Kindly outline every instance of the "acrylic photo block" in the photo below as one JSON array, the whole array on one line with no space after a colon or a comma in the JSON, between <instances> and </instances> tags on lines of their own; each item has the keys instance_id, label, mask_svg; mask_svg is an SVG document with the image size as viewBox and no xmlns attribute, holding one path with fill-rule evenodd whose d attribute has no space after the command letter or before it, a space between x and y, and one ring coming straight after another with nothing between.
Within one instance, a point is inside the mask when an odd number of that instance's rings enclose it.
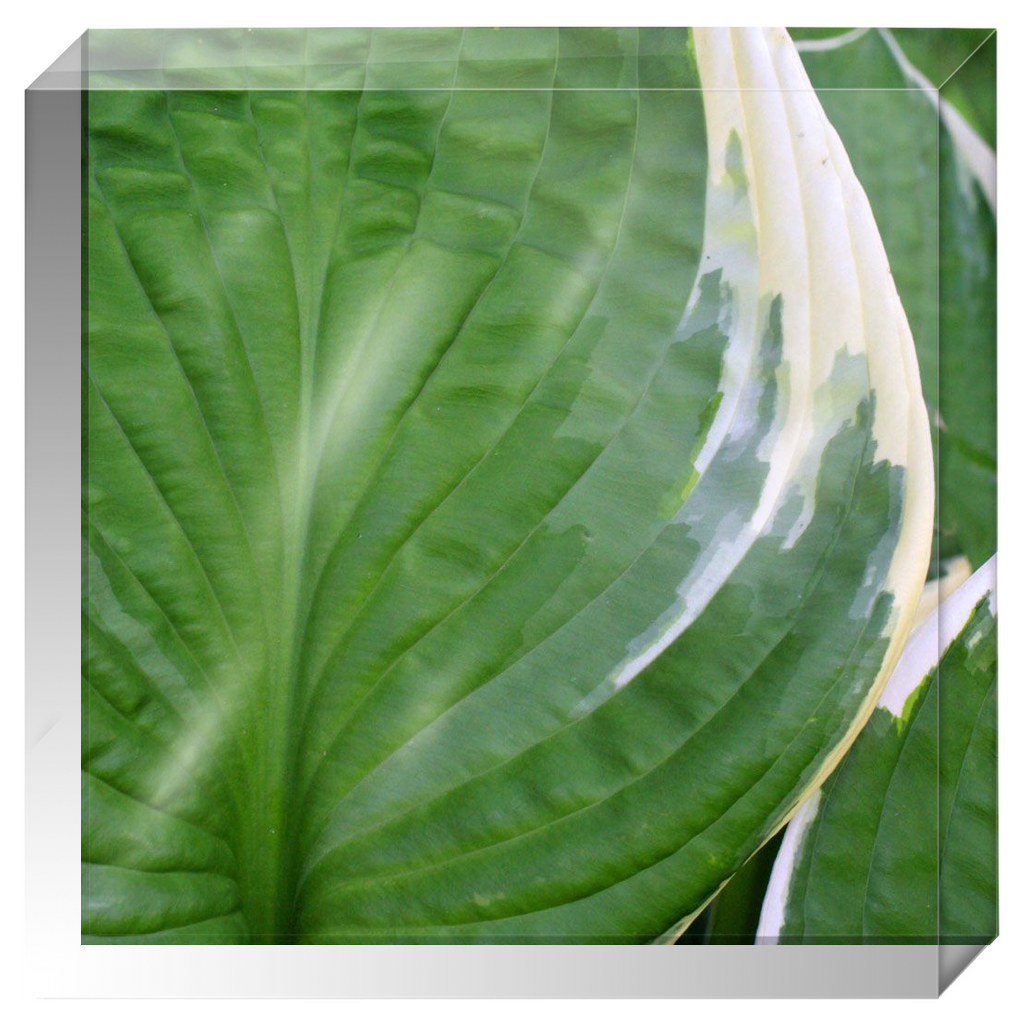
<instances>
[{"instance_id":1,"label":"acrylic photo block","mask_svg":"<svg viewBox=\"0 0 1024 1024\"><path fill-rule=\"evenodd\" d=\"M996 837L995 34L981 29L390 29L90 30L27 91L28 656L29 922L40 991L71 995L937 995L998 931ZM44 969L49 944L67 941L67 971Z\"/></svg>"}]
</instances>

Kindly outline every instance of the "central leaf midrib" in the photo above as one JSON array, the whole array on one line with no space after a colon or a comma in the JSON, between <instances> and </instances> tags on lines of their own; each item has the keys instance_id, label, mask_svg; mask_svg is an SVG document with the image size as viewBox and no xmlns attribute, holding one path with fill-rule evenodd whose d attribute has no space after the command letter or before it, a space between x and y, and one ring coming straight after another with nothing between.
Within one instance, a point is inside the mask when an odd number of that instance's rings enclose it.
<instances>
[{"instance_id":1,"label":"central leaf midrib","mask_svg":"<svg viewBox=\"0 0 1024 1024\"><path fill-rule=\"evenodd\" d=\"M303 592L310 558L311 527L320 460L310 453L323 450L314 434L313 400L315 367L327 280L341 227L342 214L365 89L361 90L348 147L348 162L339 189L335 218L322 252L315 253L313 206L315 168L309 118L309 93L305 91L308 198L304 264L302 278L286 220L265 160L270 188L289 245L299 311L299 393L295 470L290 486L282 479L282 595L268 670L267 730L260 745L266 755L255 791L259 794L249 838L257 867L248 871L248 899L243 898L254 942L295 942L298 936L294 913L299 877L298 808L287 798L295 793L302 754L303 702L299 700L307 619L314 594ZM447 107L438 125L432 162L422 189L421 206L435 164L440 135L448 113ZM415 226L404 247L407 253L416 234ZM370 62L368 52L363 85ZM254 130L260 132L253 116Z\"/></svg>"},{"instance_id":2,"label":"central leaf midrib","mask_svg":"<svg viewBox=\"0 0 1024 1024\"><path fill-rule=\"evenodd\" d=\"M312 520L320 460L310 454L322 448L314 434L313 400L314 377L324 301L334 248L338 241L351 166L352 147L359 128L364 92L361 88L348 146L346 169L340 184L333 223L317 251L313 210L316 171L309 115L309 92L304 90L307 157L307 201L303 260L299 257L262 148L268 182L289 247L299 315L298 421L295 436L294 474L280 481L282 525L281 598L271 645L267 677L267 706L261 710L266 727L259 744L264 756L260 764L252 826L248 839L254 864L249 865L245 904L253 942L294 942L297 937L293 909L298 886L298 810L290 799L295 791L302 753L302 704L300 697L306 620L313 596L303 587L308 574ZM254 114L253 123L259 146L259 128ZM405 245L407 252L415 235L415 229ZM445 120L443 116L438 126L438 139ZM362 85L370 62L368 53Z\"/></svg>"},{"instance_id":3,"label":"central leaf midrib","mask_svg":"<svg viewBox=\"0 0 1024 1024\"><path fill-rule=\"evenodd\" d=\"M298 418L295 440L294 472L279 480L282 523L281 593L267 676L268 705L263 709L267 730L260 743L265 755L255 792L257 801L249 838L256 865L244 887L244 904L253 942L289 942L295 939L291 917L297 876L295 862L298 846L287 796L292 790L302 746L295 711L301 668L299 616L308 547L316 476L310 465L313 380L316 344L327 276L344 196L344 184L340 190L335 225L321 254L314 252L314 155L309 119L309 91L304 89L305 108L303 117L307 158L306 221L302 248L298 252L260 141L258 122L249 100L254 129L291 260L299 323ZM353 133L358 125L358 108Z\"/></svg>"}]
</instances>

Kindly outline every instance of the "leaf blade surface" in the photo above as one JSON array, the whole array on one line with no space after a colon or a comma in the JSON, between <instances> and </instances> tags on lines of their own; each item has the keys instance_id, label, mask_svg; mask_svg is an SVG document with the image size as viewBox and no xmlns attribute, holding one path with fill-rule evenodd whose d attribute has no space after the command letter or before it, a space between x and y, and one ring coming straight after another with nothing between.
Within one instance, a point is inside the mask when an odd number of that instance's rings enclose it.
<instances>
[{"instance_id":1,"label":"leaf blade surface","mask_svg":"<svg viewBox=\"0 0 1024 1024\"><path fill-rule=\"evenodd\" d=\"M867 203L784 32L697 32L695 68L675 30L394 31L349 40L364 55L349 91L99 92L90 97L88 565L86 676L101 712L86 715L86 771L160 817L137 827L89 795L83 841L90 862L106 829L121 828L135 871L167 864L188 826L207 830L232 887L204 900L205 915L252 941L645 941L679 927L766 838L852 739L907 632L926 564L931 512L930 450L912 343ZM199 925L171 881L134 876L132 900L116 885L88 935L159 941ZM421 91L394 89L396 56L430 55L408 66L437 84ZM497 89L488 53L503 76L514 58L541 88Z\"/></svg>"}]
</instances>

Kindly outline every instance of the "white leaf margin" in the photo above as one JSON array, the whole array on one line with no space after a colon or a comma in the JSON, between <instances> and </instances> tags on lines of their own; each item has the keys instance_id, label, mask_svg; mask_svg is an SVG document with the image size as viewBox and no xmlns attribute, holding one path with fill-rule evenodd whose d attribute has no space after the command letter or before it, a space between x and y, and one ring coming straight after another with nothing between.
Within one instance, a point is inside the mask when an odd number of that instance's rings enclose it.
<instances>
[{"instance_id":1,"label":"white leaf margin","mask_svg":"<svg viewBox=\"0 0 1024 1024\"><path fill-rule=\"evenodd\" d=\"M911 696L938 665L941 659L962 632L979 603L985 599L992 614L997 614L997 555L993 555L964 583L938 605L912 635L878 703L878 708L896 718L901 717ZM786 907L793 876L808 831L819 810L821 790L817 789L802 805L789 823L770 875L756 937L756 944L767 945L777 944L786 920Z\"/></svg>"},{"instance_id":2,"label":"white leaf margin","mask_svg":"<svg viewBox=\"0 0 1024 1024\"><path fill-rule=\"evenodd\" d=\"M931 551L934 504L934 480L931 435L914 344L871 207L838 134L828 120L786 29L693 29L693 41L703 93L708 149L706 254L730 252L743 258L718 263L735 302L733 323L744 325L725 356L745 364L757 347L749 333L760 301L778 294L783 297L783 359L790 371L788 399L773 430L772 465L757 508L742 537L690 582L696 585L680 616L657 641L627 665L614 684L625 685L691 623L770 521L784 487L799 486L807 506L797 523L805 526L813 514L813 494L822 459L820 403L840 352L865 355L876 404L872 431L876 445L875 460L906 468L904 519L884 583L894 599L888 629L890 644L878 674L849 729L772 830L776 833L832 772L868 720L906 642L924 585ZM740 140L755 236L756 261L748 240L740 244L729 208L728 150L733 135ZM718 892L657 940L673 943ZM735 431L728 377L719 416ZM850 413L837 392L830 415L840 420ZM714 424L705 443L721 444L722 431Z\"/></svg>"}]
</instances>

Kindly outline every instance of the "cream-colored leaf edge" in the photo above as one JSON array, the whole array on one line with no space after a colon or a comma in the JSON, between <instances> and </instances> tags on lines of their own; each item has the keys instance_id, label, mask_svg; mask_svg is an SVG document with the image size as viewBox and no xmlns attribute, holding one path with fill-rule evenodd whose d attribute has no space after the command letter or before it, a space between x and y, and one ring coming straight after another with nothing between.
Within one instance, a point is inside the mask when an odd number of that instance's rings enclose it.
<instances>
[{"instance_id":1,"label":"cream-colored leaf edge","mask_svg":"<svg viewBox=\"0 0 1024 1024\"><path fill-rule=\"evenodd\" d=\"M827 381L838 352L866 353L871 386L876 398L873 432L877 458L905 468L904 518L885 581L894 601L888 629L891 642L881 667L851 726L771 830L773 836L832 772L868 720L906 642L925 581L932 543L934 484L931 438L914 344L870 206L837 133L829 123L786 29L693 29L694 44L703 92L707 130L709 191L727 175L726 156L733 135L741 142L760 254L759 287L761 296L783 295L784 360L791 366L790 417L795 416L801 427L789 429L789 466L799 462L798 452L809 444L811 395ZM715 894L658 940L674 942ZM783 455L784 445L772 451L773 461Z\"/></svg>"},{"instance_id":2,"label":"cream-colored leaf edge","mask_svg":"<svg viewBox=\"0 0 1024 1024\"><path fill-rule=\"evenodd\" d=\"M979 602L986 598L992 614L997 612L996 590L997 556L993 556L965 582L939 604L914 632L879 700L878 707L897 717L902 715L908 699L935 668L945 653L961 633ZM785 922L785 909L793 874L804 838L817 813L820 795L819 788L802 804L790 822L773 866L762 909L756 940L758 944L776 944Z\"/></svg>"}]
</instances>

